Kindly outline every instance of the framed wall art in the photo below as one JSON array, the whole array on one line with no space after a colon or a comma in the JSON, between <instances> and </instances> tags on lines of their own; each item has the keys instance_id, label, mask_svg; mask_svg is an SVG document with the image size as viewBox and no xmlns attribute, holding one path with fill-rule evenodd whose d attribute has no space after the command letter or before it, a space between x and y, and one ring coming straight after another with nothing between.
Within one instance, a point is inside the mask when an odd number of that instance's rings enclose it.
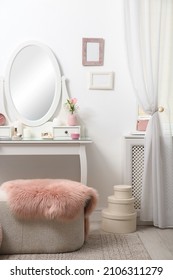
<instances>
[{"instance_id":1,"label":"framed wall art","mask_svg":"<svg viewBox=\"0 0 173 280\"><path fill-rule=\"evenodd\" d=\"M103 65L104 55L104 39L100 38L83 38L82 41L82 64L85 66L101 66Z\"/></svg>"},{"instance_id":2,"label":"framed wall art","mask_svg":"<svg viewBox=\"0 0 173 280\"><path fill-rule=\"evenodd\" d=\"M89 89L93 89L108 90L112 90L114 86L114 73L112 72L90 72L89 87Z\"/></svg>"}]
</instances>

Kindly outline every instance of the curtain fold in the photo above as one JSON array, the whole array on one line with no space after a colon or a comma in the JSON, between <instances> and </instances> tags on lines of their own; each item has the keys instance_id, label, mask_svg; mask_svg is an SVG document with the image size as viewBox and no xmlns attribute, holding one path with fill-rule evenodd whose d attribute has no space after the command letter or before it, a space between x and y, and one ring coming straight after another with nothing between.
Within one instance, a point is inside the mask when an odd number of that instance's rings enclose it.
<instances>
[{"instance_id":1,"label":"curtain fold","mask_svg":"<svg viewBox=\"0 0 173 280\"><path fill-rule=\"evenodd\" d=\"M173 152L172 131L171 131L173 120L172 116L173 106L173 13L173 0L124 0L125 16L125 32L127 48L127 55L129 64L129 68L135 93L139 104L145 112L151 116L146 132L145 143L144 168L140 218L144 221L153 221L153 224L162 228L169 227L173 227Z\"/></svg>"}]
</instances>

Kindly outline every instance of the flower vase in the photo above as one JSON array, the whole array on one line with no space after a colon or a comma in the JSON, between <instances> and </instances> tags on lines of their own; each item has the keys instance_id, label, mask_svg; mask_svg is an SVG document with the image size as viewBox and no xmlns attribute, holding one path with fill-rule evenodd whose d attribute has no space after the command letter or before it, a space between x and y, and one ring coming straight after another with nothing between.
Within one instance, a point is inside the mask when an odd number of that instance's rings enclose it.
<instances>
[{"instance_id":1,"label":"flower vase","mask_svg":"<svg viewBox=\"0 0 173 280\"><path fill-rule=\"evenodd\" d=\"M76 126L77 124L77 119L76 114L69 114L68 117L68 125L71 126Z\"/></svg>"}]
</instances>

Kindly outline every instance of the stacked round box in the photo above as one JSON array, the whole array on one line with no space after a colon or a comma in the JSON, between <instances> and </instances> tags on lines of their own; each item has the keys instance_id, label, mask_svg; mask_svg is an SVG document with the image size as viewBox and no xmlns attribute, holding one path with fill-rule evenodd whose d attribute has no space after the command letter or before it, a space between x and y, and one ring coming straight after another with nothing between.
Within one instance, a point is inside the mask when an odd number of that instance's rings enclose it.
<instances>
[{"instance_id":1,"label":"stacked round box","mask_svg":"<svg viewBox=\"0 0 173 280\"><path fill-rule=\"evenodd\" d=\"M136 218L137 214L134 208L134 199L132 196L132 188L131 186L123 185L116 185L118 186L114 186L114 195L108 197L108 208L104 209L102 212L102 228L104 231L116 233L130 233L136 231Z\"/></svg>"}]
</instances>

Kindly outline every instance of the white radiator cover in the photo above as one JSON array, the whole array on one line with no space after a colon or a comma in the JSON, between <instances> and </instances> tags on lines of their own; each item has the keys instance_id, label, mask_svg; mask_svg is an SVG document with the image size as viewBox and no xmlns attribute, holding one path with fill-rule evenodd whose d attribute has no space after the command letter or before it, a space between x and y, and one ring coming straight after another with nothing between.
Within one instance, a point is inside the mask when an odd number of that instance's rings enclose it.
<instances>
[{"instance_id":1,"label":"white radiator cover","mask_svg":"<svg viewBox=\"0 0 173 280\"><path fill-rule=\"evenodd\" d=\"M141 203L142 184L142 180L144 167L144 137L142 136L127 136L125 137L124 158L124 184L127 184L132 186L132 194L135 199L134 206L136 210L140 211Z\"/></svg>"}]
</instances>

